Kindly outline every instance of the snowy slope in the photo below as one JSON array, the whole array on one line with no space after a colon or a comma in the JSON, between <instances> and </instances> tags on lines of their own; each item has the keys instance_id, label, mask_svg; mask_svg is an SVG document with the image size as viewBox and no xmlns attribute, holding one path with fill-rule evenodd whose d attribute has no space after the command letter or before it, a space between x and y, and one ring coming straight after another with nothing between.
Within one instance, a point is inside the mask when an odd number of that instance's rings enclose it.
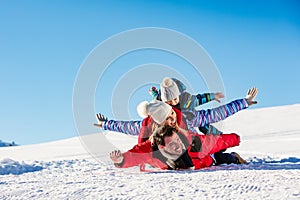
<instances>
[{"instance_id":1,"label":"snowy slope","mask_svg":"<svg viewBox=\"0 0 300 200\"><path fill-rule=\"evenodd\" d=\"M116 169L108 159L108 154L111 149L116 148L123 150L130 149L136 142L137 138L113 132L95 134L83 137L77 137L49 143L24 146L9 147L0 149L0 199L130 199L300 199L300 104L287 106L248 110L243 111L216 125L226 132L235 132L241 135L242 142L240 146L233 149L252 163L248 165L228 165L208 168L196 171L170 171L150 173L140 172L137 167L128 169ZM107 139L113 145L103 146L103 141Z\"/></svg>"}]
</instances>

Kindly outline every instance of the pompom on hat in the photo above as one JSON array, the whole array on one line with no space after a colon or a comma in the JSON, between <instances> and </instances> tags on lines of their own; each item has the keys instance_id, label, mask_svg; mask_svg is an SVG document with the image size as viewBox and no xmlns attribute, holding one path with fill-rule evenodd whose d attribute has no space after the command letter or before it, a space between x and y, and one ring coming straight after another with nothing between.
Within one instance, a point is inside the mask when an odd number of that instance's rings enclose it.
<instances>
[{"instance_id":1,"label":"pompom on hat","mask_svg":"<svg viewBox=\"0 0 300 200\"><path fill-rule=\"evenodd\" d=\"M137 111L139 116L143 118L144 118L148 117L149 113L148 109L149 103L150 102L144 101L140 103L137 107Z\"/></svg>"},{"instance_id":2,"label":"pompom on hat","mask_svg":"<svg viewBox=\"0 0 300 200\"><path fill-rule=\"evenodd\" d=\"M161 97L162 101L166 102L174 99L179 97L180 93L180 92L177 85L171 78L167 77L165 77L160 85L161 95Z\"/></svg>"},{"instance_id":3,"label":"pompom on hat","mask_svg":"<svg viewBox=\"0 0 300 200\"><path fill-rule=\"evenodd\" d=\"M154 100L150 102L145 101L141 102L137 107L137 111L140 117L145 118L149 115L150 115L155 122L159 124L161 124L165 121L169 114L172 108L171 106L161 101Z\"/></svg>"}]
</instances>

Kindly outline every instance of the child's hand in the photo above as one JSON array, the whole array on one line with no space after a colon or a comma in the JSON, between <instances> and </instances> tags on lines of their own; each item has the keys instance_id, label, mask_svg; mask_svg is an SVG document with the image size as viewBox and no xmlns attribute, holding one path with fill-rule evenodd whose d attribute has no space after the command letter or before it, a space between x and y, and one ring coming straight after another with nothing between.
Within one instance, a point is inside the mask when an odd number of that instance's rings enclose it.
<instances>
[{"instance_id":1,"label":"child's hand","mask_svg":"<svg viewBox=\"0 0 300 200\"><path fill-rule=\"evenodd\" d=\"M257 104L258 102L254 100L258 92L258 89L256 87L252 87L254 88L248 90L247 95L246 97L245 97L249 106L254 105L252 104Z\"/></svg>"},{"instance_id":2,"label":"child's hand","mask_svg":"<svg viewBox=\"0 0 300 200\"><path fill-rule=\"evenodd\" d=\"M110 153L110 157L113 162L113 163L118 164L122 163L124 158L120 150L115 150Z\"/></svg>"},{"instance_id":3,"label":"child's hand","mask_svg":"<svg viewBox=\"0 0 300 200\"><path fill-rule=\"evenodd\" d=\"M156 99L157 95L158 97L158 92L157 88L153 86L152 88L148 90L149 94L151 95L153 99Z\"/></svg>"},{"instance_id":4,"label":"child's hand","mask_svg":"<svg viewBox=\"0 0 300 200\"><path fill-rule=\"evenodd\" d=\"M225 97L223 93L220 92L216 92L215 94L214 92L215 98L213 99L220 103L221 102L220 99Z\"/></svg>"}]
</instances>

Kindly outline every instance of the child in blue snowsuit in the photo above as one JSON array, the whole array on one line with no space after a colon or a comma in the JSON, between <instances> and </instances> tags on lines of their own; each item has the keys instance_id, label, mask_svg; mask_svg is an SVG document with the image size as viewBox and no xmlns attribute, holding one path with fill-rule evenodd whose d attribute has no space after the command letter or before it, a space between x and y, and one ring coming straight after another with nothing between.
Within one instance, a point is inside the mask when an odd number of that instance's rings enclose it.
<instances>
[{"instance_id":1,"label":"child in blue snowsuit","mask_svg":"<svg viewBox=\"0 0 300 200\"><path fill-rule=\"evenodd\" d=\"M193 95L187 92L186 91L186 86L182 82L175 78L171 78L165 77L160 85L160 90L158 90L154 87L150 88L149 92L154 100L158 100L163 101L176 108L183 111L193 111L197 107L213 100L220 102L219 99L225 97L221 92L213 93L208 93ZM198 127L201 132L205 134L212 134L217 135L223 133L213 126L208 124L202 127Z\"/></svg>"}]
</instances>

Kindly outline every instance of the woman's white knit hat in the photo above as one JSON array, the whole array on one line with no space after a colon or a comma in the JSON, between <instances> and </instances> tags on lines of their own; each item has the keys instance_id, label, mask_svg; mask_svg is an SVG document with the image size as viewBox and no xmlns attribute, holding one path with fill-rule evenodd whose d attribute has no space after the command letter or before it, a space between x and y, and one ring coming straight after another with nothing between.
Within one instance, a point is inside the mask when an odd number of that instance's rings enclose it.
<instances>
[{"instance_id":1,"label":"woman's white knit hat","mask_svg":"<svg viewBox=\"0 0 300 200\"><path fill-rule=\"evenodd\" d=\"M159 124L161 124L165 121L169 114L172 108L170 105L161 101L154 100L150 102L145 101L141 102L137 107L137 111L139 115L143 118L146 118L149 114L155 122Z\"/></svg>"},{"instance_id":2,"label":"woman's white knit hat","mask_svg":"<svg viewBox=\"0 0 300 200\"><path fill-rule=\"evenodd\" d=\"M180 92L177 85L171 78L167 77L166 78L165 77L160 85L161 94L161 98L164 103L165 102L172 100L179 97L180 93Z\"/></svg>"}]
</instances>

